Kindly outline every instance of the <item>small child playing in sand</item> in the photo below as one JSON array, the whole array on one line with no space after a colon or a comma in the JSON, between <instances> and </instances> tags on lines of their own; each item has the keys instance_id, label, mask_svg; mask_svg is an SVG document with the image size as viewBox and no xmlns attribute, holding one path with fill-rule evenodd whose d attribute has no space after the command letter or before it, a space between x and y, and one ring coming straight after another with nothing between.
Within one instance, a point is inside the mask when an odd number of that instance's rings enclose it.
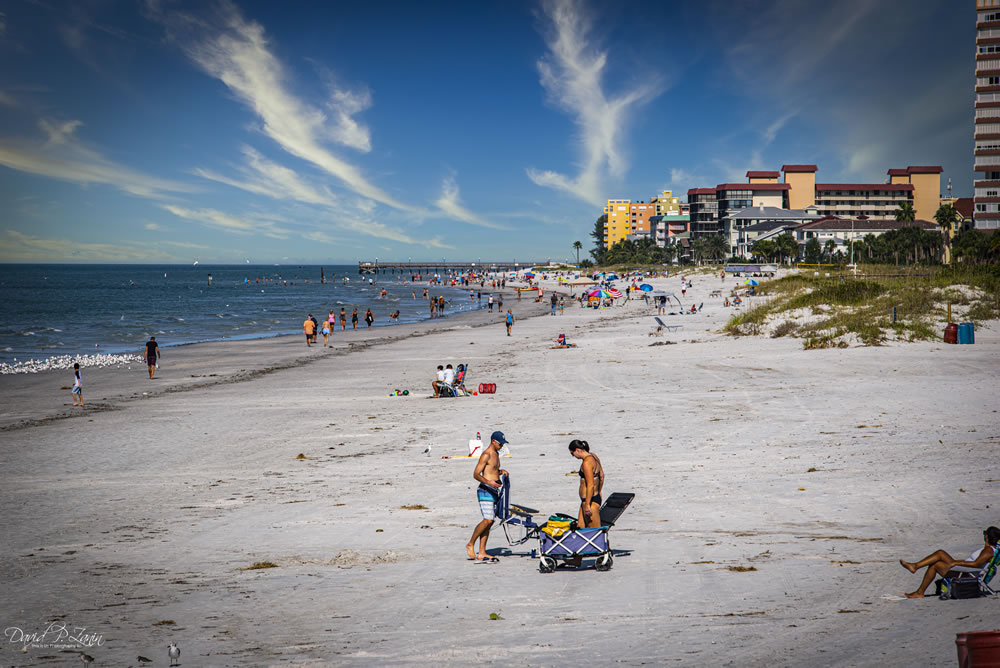
<instances>
[{"instance_id":1,"label":"small child playing in sand","mask_svg":"<svg viewBox=\"0 0 1000 668\"><path fill-rule=\"evenodd\" d=\"M84 403L82 393L82 380L79 363L74 363L74 383L72 388L73 404L74 406L78 405L83 407Z\"/></svg>"}]
</instances>

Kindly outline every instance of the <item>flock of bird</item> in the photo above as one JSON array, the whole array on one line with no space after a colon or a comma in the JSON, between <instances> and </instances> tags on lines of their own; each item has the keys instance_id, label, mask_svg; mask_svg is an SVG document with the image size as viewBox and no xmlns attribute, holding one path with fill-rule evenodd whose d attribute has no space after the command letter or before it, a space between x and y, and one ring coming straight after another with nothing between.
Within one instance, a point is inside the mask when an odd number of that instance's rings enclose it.
<instances>
[{"instance_id":1,"label":"flock of bird","mask_svg":"<svg viewBox=\"0 0 1000 668\"><path fill-rule=\"evenodd\" d=\"M180 648L172 641L168 647L168 656L170 660L169 666L179 666ZM85 667L91 666L95 661L94 657L81 651L79 654L81 661ZM153 663L153 660L140 655L136 659L140 666L144 666Z\"/></svg>"},{"instance_id":2,"label":"flock of bird","mask_svg":"<svg viewBox=\"0 0 1000 668\"><path fill-rule=\"evenodd\" d=\"M38 373L51 370L72 370L75 363L79 363L81 368L124 366L133 363L145 362L142 357L132 354L94 354L92 355L61 355L43 359L33 359L9 362L0 362L0 375L15 374Z\"/></svg>"}]
</instances>

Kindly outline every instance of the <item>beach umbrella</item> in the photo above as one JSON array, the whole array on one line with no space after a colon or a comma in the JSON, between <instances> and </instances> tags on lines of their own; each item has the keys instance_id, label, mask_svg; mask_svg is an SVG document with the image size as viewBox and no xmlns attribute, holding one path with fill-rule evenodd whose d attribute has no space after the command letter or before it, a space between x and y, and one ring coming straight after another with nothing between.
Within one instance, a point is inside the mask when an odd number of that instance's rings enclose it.
<instances>
[{"instance_id":1,"label":"beach umbrella","mask_svg":"<svg viewBox=\"0 0 1000 668\"><path fill-rule=\"evenodd\" d=\"M755 280L751 279L748 279L744 281L744 285L758 286L759 282Z\"/></svg>"},{"instance_id":2,"label":"beach umbrella","mask_svg":"<svg viewBox=\"0 0 1000 668\"><path fill-rule=\"evenodd\" d=\"M612 273L606 275L606 279L609 280L616 280L619 278L617 274Z\"/></svg>"},{"instance_id":3,"label":"beach umbrella","mask_svg":"<svg viewBox=\"0 0 1000 668\"><path fill-rule=\"evenodd\" d=\"M572 286L585 285L591 285L595 283L595 281L591 279L581 276L568 281L568 284Z\"/></svg>"},{"instance_id":4,"label":"beach umbrella","mask_svg":"<svg viewBox=\"0 0 1000 668\"><path fill-rule=\"evenodd\" d=\"M611 297L615 299L623 297L623 294L618 290L614 288L611 288L608 292L608 293Z\"/></svg>"},{"instance_id":5,"label":"beach umbrella","mask_svg":"<svg viewBox=\"0 0 1000 668\"><path fill-rule=\"evenodd\" d=\"M644 283L639 286L639 289L643 291L644 292L649 292L653 291L653 287L648 284Z\"/></svg>"},{"instance_id":6,"label":"beach umbrella","mask_svg":"<svg viewBox=\"0 0 1000 668\"><path fill-rule=\"evenodd\" d=\"M527 278L534 278L535 276L535 274L530 272L525 272L524 276Z\"/></svg>"}]
</instances>

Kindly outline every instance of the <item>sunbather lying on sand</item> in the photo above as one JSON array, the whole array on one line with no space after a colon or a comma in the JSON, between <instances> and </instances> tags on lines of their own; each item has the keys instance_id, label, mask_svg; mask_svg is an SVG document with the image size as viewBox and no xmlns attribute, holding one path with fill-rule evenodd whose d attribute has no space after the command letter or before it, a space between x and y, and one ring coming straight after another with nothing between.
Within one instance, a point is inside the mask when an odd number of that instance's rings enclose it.
<instances>
[{"instance_id":1,"label":"sunbather lying on sand","mask_svg":"<svg viewBox=\"0 0 1000 668\"><path fill-rule=\"evenodd\" d=\"M915 563L900 560L900 564L912 573L921 568L926 568L921 584L916 591L904 595L909 598L924 598L924 592L933 581L936 576L953 577L959 573L952 568L980 569L990 561L1000 539L1000 528L992 526L983 531L984 547L972 554L969 561L957 561L943 550L938 550Z\"/></svg>"}]
</instances>

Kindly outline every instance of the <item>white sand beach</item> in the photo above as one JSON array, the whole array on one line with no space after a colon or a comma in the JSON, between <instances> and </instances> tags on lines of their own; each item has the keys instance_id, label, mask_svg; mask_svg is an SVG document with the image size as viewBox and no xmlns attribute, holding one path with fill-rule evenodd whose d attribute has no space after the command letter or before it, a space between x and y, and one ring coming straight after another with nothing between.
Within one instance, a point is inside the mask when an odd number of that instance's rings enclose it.
<instances>
[{"instance_id":1,"label":"white sand beach","mask_svg":"<svg viewBox=\"0 0 1000 668\"><path fill-rule=\"evenodd\" d=\"M920 580L898 564L943 548L963 558L982 545L982 529L1000 523L1000 337L997 323L976 332L976 346L920 343L805 351L799 339L733 338L720 332L730 312L708 296L720 280L698 277L683 301L706 304L696 315L664 316L682 329L652 337L653 317L639 302L596 312L568 304L563 315L548 316L548 304L504 299L520 318L508 338L500 315L479 313L415 325L333 335L333 349L306 348L301 337L166 348L156 381L141 366L85 372L85 410L71 407L67 372L0 377L5 406L0 423L0 628L0 665L76 666L80 659L48 638L31 647L10 638L10 629L39 634L54 621L100 635L101 642L85 649L99 666L130 666L140 654L167 666L167 644L177 642L182 666L335 666L410 665L954 666L956 632L1000 628L1000 598L901 600ZM463 548L479 518L472 460L440 457L466 454L468 439L502 429L510 440L513 500L543 512L577 513L578 462L566 450L571 438L587 439L607 472L606 492L635 492L635 500L610 533L615 567L540 574L529 543L511 548L497 528L489 540L499 564L470 563ZM451 399L428 399L436 364L470 363L467 386L496 382L497 394ZM559 332L578 347L550 349ZM679 294L679 278L654 282ZM276 568L243 570L265 560Z\"/></svg>"}]
</instances>

